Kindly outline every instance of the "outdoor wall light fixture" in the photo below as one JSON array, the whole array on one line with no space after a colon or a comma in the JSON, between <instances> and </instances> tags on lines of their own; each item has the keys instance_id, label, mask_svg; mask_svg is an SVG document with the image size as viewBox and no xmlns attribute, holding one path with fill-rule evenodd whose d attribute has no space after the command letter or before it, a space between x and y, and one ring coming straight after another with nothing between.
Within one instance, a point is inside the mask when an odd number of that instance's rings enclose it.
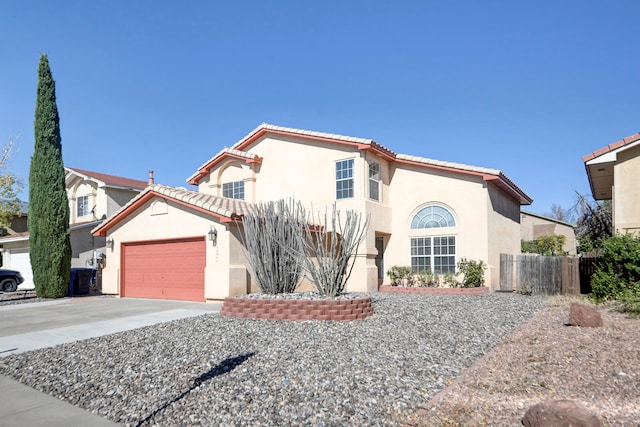
<instances>
[{"instance_id":1,"label":"outdoor wall light fixture","mask_svg":"<svg viewBox=\"0 0 640 427\"><path fill-rule=\"evenodd\" d=\"M217 231L212 224L208 233L209 240L213 243L213 246L216 246L217 242Z\"/></svg>"},{"instance_id":2,"label":"outdoor wall light fixture","mask_svg":"<svg viewBox=\"0 0 640 427\"><path fill-rule=\"evenodd\" d=\"M107 238L106 243L106 247L111 250L113 250L114 245L114 241L113 238Z\"/></svg>"}]
</instances>

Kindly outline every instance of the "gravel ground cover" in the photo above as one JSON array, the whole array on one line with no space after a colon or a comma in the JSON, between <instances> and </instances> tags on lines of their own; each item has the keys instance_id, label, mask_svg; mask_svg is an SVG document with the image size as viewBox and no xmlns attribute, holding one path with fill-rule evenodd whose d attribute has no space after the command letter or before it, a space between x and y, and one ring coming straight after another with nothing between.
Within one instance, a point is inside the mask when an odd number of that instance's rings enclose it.
<instances>
[{"instance_id":1,"label":"gravel ground cover","mask_svg":"<svg viewBox=\"0 0 640 427\"><path fill-rule=\"evenodd\" d=\"M293 322L228 318L213 314L171 322L0 359L0 372L25 384L124 425L163 426L212 425L239 426L303 425L332 426L357 425L377 426L398 425L415 419L417 411L475 361L545 306L545 298L496 293L482 296L413 295L372 293L371 297L375 315L364 320L351 322Z\"/></svg>"},{"instance_id":2,"label":"gravel ground cover","mask_svg":"<svg viewBox=\"0 0 640 427\"><path fill-rule=\"evenodd\" d=\"M420 412L412 426L517 426L528 408L544 400L558 400L567 399L579 402L600 418L603 426L640 426L640 320L615 311L614 307L595 306L603 318L604 327L595 328L565 327L569 312L569 305L554 305L553 299L550 305L538 313L528 322L517 329L470 368L451 385L434 397Z\"/></svg>"}]
</instances>

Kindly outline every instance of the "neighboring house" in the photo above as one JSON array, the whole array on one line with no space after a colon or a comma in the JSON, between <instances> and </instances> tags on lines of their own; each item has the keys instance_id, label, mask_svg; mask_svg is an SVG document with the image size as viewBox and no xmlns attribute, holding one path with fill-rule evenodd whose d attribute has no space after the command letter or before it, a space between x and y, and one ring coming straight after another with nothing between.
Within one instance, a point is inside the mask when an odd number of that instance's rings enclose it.
<instances>
[{"instance_id":1,"label":"neighboring house","mask_svg":"<svg viewBox=\"0 0 640 427\"><path fill-rule=\"evenodd\" d=\"M637 133L593 152L583 157L592 193L595 200L612 200L612 207L613 225L615 232L620 233L630 232L635 233L640 232L640 133Z\"/></svg>"},{"instance_id":2,"label":"neighboring house","mask_svg":"<svg viewBox=\"0 0 640 427\"><path fill-rule=\"evenodd\" d=\"M17 234L22 233L27 231L28 227L27 220L28 222L28 203L20 202L19 211L10 219L10 223L8 227L4 227L0 228L0 236L5 236L13 234Z\"/></svg>"},{"instance_id":3,"label":"neighboring house","mask_svg":"<svg viewBox=\"0 0 640 427\"><path fill-rule=\"evenodd\" d=\"M410 265L417 271L429 269L443 274L454 272L458 261L463 257L487 263L486 284L494 288L499 286L499 261L501 253L520 253L520 208L533 200L499 170L440 161L395 153L373 140L262 124L230 148L225 148L201 166L187 181L198 187L197 191L158 185L151 185L121 210L94 230L94 235L108 238L107 265L103 272L103 292L125 296L198 300L219 299L256 290L249 273L238 222L254 203L292 197L304 203L310 211L317 212L336 204L338 210L354 209L371 217L368 233L360 247L347 291L376 291L381 283L388 283L385 270L394 265Z\"/></svg>"},{"instance_id":4,"label":"neighboring house","mask_svg":"<svg viewBox=\"0 0 640 427\"><path fill-rule=\"evenodd\" d=\"M565 236L566 240L563 246L563 251L572 256L577 255L575 231L573 224L530 212L521 211L520 215L521 233L521 237L523 241L530 241L535 240L543 236L561 235Z\"/></svg>"},{"instance_id":5,"label":"neighboring house","mask_svg":"<svg viewBox=\"0 0 640 427\"><path fill-rule=\"evenodd\" d=\"M65 167L65 181L69 203L70 215L70 234L72 250L71 267L97 267L97 263L105 252L105 238L92 236L91 230L117 211L124 205L137 195L147 186L148 182L72 168ZM26 228L26 211L24 217L16 218L23 220L24 230L0 238L3 254L3 267L20 271L25 278L25 283L20 287L33 287L33 281L29 253L29 234Z\"/></svg>"}]
</instances>

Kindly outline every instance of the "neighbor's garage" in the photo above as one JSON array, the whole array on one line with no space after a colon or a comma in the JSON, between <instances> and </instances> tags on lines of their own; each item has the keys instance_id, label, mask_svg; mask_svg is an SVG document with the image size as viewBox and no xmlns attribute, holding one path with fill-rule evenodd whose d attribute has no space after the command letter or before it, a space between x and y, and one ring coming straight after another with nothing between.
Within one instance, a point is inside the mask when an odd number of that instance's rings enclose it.
<instances>
[{"instance_id":1,"label":"neighbor's garage","mask_svg":"<svg viewBox=\"0 0 640 427\"><path fill-rule=\"evenodd\" d=\"M206 262L205 258L206 250L204 237L185 239L178 239L166 241L136 242L123 243L122 250L122 258L121 297L131 297L197 301L204 301L204 273Z\"/></svg>"}]
</instances>

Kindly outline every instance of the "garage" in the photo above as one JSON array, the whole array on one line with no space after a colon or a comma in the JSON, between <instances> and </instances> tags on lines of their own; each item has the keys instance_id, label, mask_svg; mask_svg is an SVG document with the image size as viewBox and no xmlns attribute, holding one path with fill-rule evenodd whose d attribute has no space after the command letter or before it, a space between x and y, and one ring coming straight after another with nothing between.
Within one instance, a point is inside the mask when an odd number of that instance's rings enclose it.
<instances>
[{"instance_id":1,"label":"garage","mask_svg":"<svg viewBox=\"0 0 640 427\"><path fill-rule=\"evenodd\" d=\"M19 287L21 289L33 289L34 287L32 270L30 260L29 247L25 248L15 248L10 250L10 267L5 267L19 271L25 280Z\"/></svg>"},{"instance_id":2,"label":"garage","mask_svg":"<svg viewBox=\"0 0 640 427\"><path fill-rule=\"evenodd\" d=\"M145 242L126 242L122 244L122 265L121 296L127 297L165 299L193 301L204 301L204 272L206 264L206 249L204 237Z\"/></svg>"}]
</instances>

